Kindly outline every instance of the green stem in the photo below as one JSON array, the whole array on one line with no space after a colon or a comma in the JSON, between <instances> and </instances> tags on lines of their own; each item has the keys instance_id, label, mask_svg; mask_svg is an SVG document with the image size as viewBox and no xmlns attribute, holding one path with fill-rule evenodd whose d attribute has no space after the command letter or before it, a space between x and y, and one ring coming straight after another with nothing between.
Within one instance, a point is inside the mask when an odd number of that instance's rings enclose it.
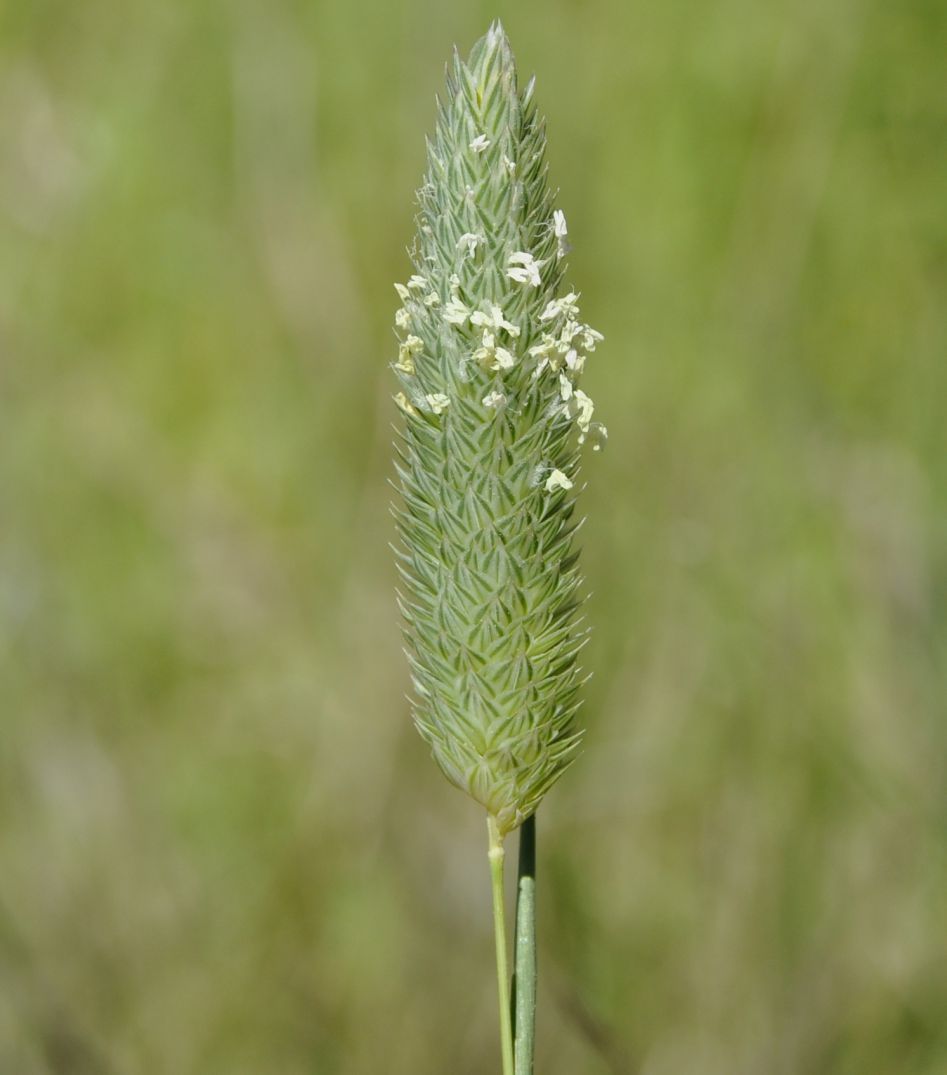
<instances>
[{"instance_id":1,"label":"green stem","mask_svg":"<svg viewBox=\"0 0 947 1075\"><path fill-rule=\"evenodd\" d=\"M515 1075L532 1075L534 1062L535 1022L537 970L536 953L535 907L535 816L530 816L520 828L515 934L514 981Z\"/></svg>"},{"instance_id":2,"label":"green stem","mask_svg":"<svg viewBox=\"0 0 947 1075\"><path fill-rule=\"evenodd\" d=\"M503 1075L514 1075L512 1032L510 1016L510 995L504 905L504 857L503 838L499 831L496 819L491 814L487 820L489 840L488 855L491 869L496 957L503 1071Z\"/></svg>"}]
</instances>

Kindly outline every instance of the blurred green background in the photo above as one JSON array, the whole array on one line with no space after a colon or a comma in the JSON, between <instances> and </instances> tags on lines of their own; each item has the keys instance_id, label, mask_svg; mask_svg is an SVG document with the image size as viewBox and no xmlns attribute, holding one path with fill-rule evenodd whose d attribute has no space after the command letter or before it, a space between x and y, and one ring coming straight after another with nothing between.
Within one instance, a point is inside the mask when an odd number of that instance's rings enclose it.
<instances>
[{"instance_id":1,"label":"blurred green background","mask_svg":"<svg viewBox=\"0 0 947 1075\"><path fill-rule=\"evenodd\" d=\"M388 547L394 280L407 277L415 188L450 45L466 49L499 13L549 120L551 170L575 243L570 272L590 322L607 334L585 378L612 435L607 453L588 459L584 561L591 597L586 753L540 811L541 982L538 1075L942 1075L947 1069L947 452L946 10L934 0L469 3L26 1L0 13L0 1074L5 1075L478 1075L499 1069L483 816L442 780L410 725Z\"/></svg>"}]
</instances>

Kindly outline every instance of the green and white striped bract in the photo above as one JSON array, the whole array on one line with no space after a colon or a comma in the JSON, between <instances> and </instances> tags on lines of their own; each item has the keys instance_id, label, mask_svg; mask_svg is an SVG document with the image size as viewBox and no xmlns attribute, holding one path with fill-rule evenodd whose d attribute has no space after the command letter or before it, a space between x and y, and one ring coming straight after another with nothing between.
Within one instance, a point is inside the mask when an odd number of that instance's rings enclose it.
<instances>
[{"instance_id":1,"label":"green and white striped bract","mask_svg":"<svg viewBox=\"0 0 947 1075\"><path fill-rule=\"evenodd\" d=\"M455 51L434 137L428 140L428 171L418 194L417 236L412 251L414 274L396 288L403 304L396 314L398 402L405 421L395 445L402 503L396 508L400 545L396 550L403 584L399 594L414 685L413 708L416 723L448 779L483 804L505 834L526 819L573 758L580 738L574 726L580 680L577 657L585 637L576 617L580 601L573 496L582 442L598 448L607 434L592 418L593 403L578 385L586 357L603 337L579 319L578 295L563 286L567 228L547 186L544 124L535 110L532 81L520 92L508 39L497 22L463 62Z\"/></svg>"}]
</instances>

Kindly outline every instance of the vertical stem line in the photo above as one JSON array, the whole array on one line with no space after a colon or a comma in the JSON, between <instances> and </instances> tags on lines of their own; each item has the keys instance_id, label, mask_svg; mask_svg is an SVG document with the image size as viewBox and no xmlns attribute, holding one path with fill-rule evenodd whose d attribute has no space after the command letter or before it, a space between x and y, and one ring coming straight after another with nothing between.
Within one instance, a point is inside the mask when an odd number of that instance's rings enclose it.
<instances>
[{"instance_id":1,"label":"vertical stem line","mask_svg":"<svg viewBox=\"0 0 947 1075\"><path fill-rule=\"evenodd\" d=\"M514 982L515 1075L533 1075L534 1057L537 970L536 949L535 898L535 814L522 823L519 839L518 874L515 922Z\"/></svg>"},{"instance_id":2,"label":"vertical stem line","mask_svg":"<svg viewBox=\"0 0 947 1075\"><path fill-rule=\"evenodd\" d=\"M495 942L503 1070L503 1075L514 1075L512 1030L510 1014L510 993L504 906L504 854L503 841L495 817L489 815L487 820L489 841L488 856L491 870Z\"/></svg>"}]
</instances>

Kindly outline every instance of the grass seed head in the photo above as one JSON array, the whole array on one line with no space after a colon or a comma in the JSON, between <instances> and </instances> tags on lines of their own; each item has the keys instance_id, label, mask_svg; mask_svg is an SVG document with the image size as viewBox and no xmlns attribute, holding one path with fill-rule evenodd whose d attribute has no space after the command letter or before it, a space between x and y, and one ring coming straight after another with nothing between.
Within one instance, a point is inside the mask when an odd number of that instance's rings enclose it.
<instances>
[{"instance_id":1,"label":"grass seed head","mask_svg":"<svg viewBox=\"0 0 947 1075\"><path fill-rule=\"evenodd\" d=\"M463 62L455 50L428 151L428 170L418 194L417 235L411 252L414 272L395 287L402 304L396 314L398 403L405 420L395 447L402 502L396 508L399 536L400 600L413 679L415 721L447 778L487 808L505 834L528 817L575 756L580 737L574 726L580 681L577 657L586 633L577 626L580 581L574 542L574 503L582 443L602 446L606 430L593 420L594 404L578 386L587 357L603 336L581 321L577 293L563 287L568 227L547 186L544 124L535 108L532 80L520 90L508 38L496 22Z\"/></svg>"}]
</instances>

